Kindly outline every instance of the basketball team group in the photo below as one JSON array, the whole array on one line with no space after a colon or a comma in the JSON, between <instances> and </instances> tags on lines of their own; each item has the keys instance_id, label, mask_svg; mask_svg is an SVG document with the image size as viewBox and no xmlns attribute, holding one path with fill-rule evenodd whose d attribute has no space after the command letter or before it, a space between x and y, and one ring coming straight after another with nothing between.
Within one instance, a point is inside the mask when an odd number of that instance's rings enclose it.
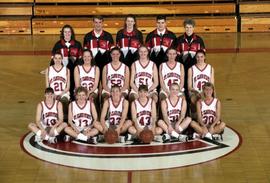
<instances>
[{"instance_id":1,"label":"basketball team group","mask_svg":"<svg viewBox=\"0 0 270 183\"><path fill-rule=\"evenodd\" d=\"M36 142L46 141L50 143L65 142L76 140L94 144L101 143L124 143L128 141L135 141L139 143L148 143L152 141L169 142L185 142L194 138L204 138L215 140L221 138L226 124L221 119L221 103L216 97L214 86L214 70L212 66L206 63L205 45L201 37L194 33L195 23L193 19L185 19L183 23L185 33L178 37L166 27L166 17L162 15L156 16L156 29L149 33L144 42L142 34L137 28L135 15L128 15L125 19L123 28L117 32L115 44L111 34L103 29L104 18L96 15L93 19L93 30L85 35L83 45L76 40L73 28L69 25L65 25L62 29L59 41L53 46L50 67L40 72L45 74L46 86L44 99L37 105L35 122L29 124L28 128L34 133Z\"/></svg>"}]
</instances>

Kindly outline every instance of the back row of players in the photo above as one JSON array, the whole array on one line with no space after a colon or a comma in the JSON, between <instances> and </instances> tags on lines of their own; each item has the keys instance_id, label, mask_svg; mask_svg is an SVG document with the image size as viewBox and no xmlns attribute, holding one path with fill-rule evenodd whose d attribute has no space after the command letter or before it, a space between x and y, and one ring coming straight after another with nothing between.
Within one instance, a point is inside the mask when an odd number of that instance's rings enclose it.
<instances>
[{"instance_id":1,"label":"back row of players","mask_svg":"<svg viewBox=\"0 0 270 183\"><path fill-rule=\"evenodd\" d=\"M124 134L127 130L130 135L137 136L146 125L154 134L158 135L165 132L166 139L173 137L183 140L184 136L181 134L190 124L201 137L206 137L211 138L213 134L220 133L225 128L225 123L220 121L220 102L214 96L214 74L214 70L210 65L205 63L205 54L204 50L196 50L201 46L197 46L192 52L194 33L189 41L187 36L186 38L189 48L186 59L182 52L182 62L184 66L177 61L177 50L171 44L164 48L164 41L168 43L168 39L164 39L166 34L161 35L157 34L161 30L157 29L153 34L156 33L159 37L152 37L150 33L147 37L151 37L151 41L155 46L149 51L148 46L137 45L136 51L130 47L131 38L129 38L128 46L126 52L124 47L118 48L112 48L110 52L111 62L104 66L98 57L104 56L103 47L105 43L98 38L95 41L90 39L86 45L97 45L96 49L87 49L83 51L82 58L82 65L77 64L78 60L70 54L75 53L70 44L64 43L68 49L68 61L65 57L65 49L62 48L53 54L53 64L46 71L46 86L51 88L47 88L45 92L45 100L39 104L37 110L36 123L31 123L29 127L36 135L37 139L48 140L53 143L57 135L63 130L73 138L85 141L91 140L99 133L105 133L108 129L110 125L116 126L116 130L118 134ZM63 108L61 103L54 100L54 96L64 102L72 91L69 83L74 79L76 91L76 100L69 104L68 118L69 126L63 123ZM97 110L99 110L98 102L98 89L100 74L100 67L102 70L102 103L103 105L100 119L97 114ZM186 87L186 95L190 94L191 102L191 110L190 117L186 117L187 104L184 96L182 92L184 91L185 76L188 76L188 87ZM156 110L156 105L158 102L158 95L156 88L160 84L160 95L162 119L158 120L158 116ZM122 53L126 59L130 54L128 62L131 64L131 74L128 66L120 62ZM193 51L197 51L195 56L197 63L189 69L194 55ZM88 37L96 36L96 29L85 36L85 43ZM131 55L138 51L138 60L133 63ZM131 16L126 19L126 27L123 32L128 34L128 19L136 19ZM157 60L163 60L162 52L166 53L167 61L161 64ZM131 120L127 120L127 115L129 108L129 103L131 104ZM98 18L94 18L95 28L99 26L98 21L104 22ZM69 66L70 69L75 66L74 73L62 65L62 63ZM202 99L197 102L197 98L203 89ZM154 53L157 59L153 63L150 59ZM160 20L166 21L166 19L157 19L157 25L161 24ZM181 48L185 49L185 44L182 44ZM63 35L68 32L63 29ZM129 95L129 102L125 98ZM104 30L99 36L106 33ZM158 73L157 64L160 64ZM125 43L124 37L121 44ZM168 33L167 29L162 33ZM157 47L158 42L161 44ZM188 72L184 71L188 68ZM192 121L192 119L199 122Z\"/></svg>"}]
</instances>

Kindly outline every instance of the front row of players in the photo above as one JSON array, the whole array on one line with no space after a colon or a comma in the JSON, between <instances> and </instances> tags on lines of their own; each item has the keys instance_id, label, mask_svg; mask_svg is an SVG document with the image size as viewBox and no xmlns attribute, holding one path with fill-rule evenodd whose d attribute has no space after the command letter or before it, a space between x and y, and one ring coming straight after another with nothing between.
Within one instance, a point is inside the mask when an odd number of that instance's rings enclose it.
<instances>
[{"instance_id":1,"label":"front row of players","mask_svg":"<svg viewBox=\"0 0 270 183\"><path fill-rule=\"evenodd\" d=\"M131 120L128 119L129 102L121 96L121 90L119 86L112 86L111 91L111 97L104 102L99 122L97 112L94 104L92 100L88 100L87 89L83 87L78 87L75 93L77 99L69 104L68 123L63 122L63 108L61 102L55 99L53 88L46 88L44 101L40 102L37 107L36 118L36 123L30 123L28 126L30 130L36 134L35 139L37 141L46 140L51 143L56 143L58 135L63 131L66 133L64 140L74 139L96 144L97 142L97 137L106 134L112 127L118 134L121 143L126 140L138 139L143 130L151 131L154 136L162 135L164 142L172 140L183 141L187 141L187 136L183 134L184 130L190 126L195 130L195 134L200 137L212 138L212 135L222 133L225 127L225 123L221 121L220 115L221 111L220 101L214 97L214 85L206 82L203 88L202 98L197 101L196 108L197 113L195 120L185 116L187 108L185 97L178 95L180 88L178 84L174 83L169 87L170 93L169 97L161 102L162 119L158 120L156 109L156 103L152 99L148 97L149 94L147 85L141 85L138 89L138 98L131 103Z\"/></svg>"}]
</instances>

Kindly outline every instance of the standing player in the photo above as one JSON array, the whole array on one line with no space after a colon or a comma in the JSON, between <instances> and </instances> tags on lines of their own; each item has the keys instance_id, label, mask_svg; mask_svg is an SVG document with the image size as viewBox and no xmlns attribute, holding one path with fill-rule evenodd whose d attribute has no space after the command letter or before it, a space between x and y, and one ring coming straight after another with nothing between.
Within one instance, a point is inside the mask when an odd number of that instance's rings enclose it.
<instances>
[{"instance_id":1,"label":"standing player","mask_svg":"<svg viewBox=\"0 0 270 183\"><path fill-rule=\"evenodd\" d=\"M127 140L130 140L132 136L134 136L138 137L140 133L141 133L143 129L147 128L152 131L154 135L160 133L157 133L161 130L156 128L156 104L152 99L148 97L148 87L145 85L140 85L139 88L139 98L132 102L131 107L131 112L132 120L134 125L130 127L129 126L128 132L129 132Z\"/></svg>"},{"instance_id":2,"label":"standing player","mask_svg":"<svg viewBox=\"0 0 270 183\"><path fill-rule=\"evenodd\" d=\"M119 135L125 133L127 130L132 124L131 120L127 120L127 115L129 107L129 105L128 101L124 99L125 98L121 96L121 90L119 86L115 85L111 87L111 97L107 100L104 102L101 114L101 119L100 117L101 124L103 128L103 134L105 134L109 127L110 128L115 128L115 129L118 134ZM108 118L106 121L106 117L108 113Z\"/></svg>"},{"instance_id":3,"label":"standing player","mask_svg":"<svg viewBox=\"0 0 270 183\"><path fill-rule=\"evenodd\" d=\"M177 44L176 42L177 50L178 54L180 55L181 59L180 61L183 63L185 72L186 73L188 72L188 69L196 63L196 59L194 57L196 53L199 50L203 50L205 53L205 47L204 42L201 37L200 37L194 33L195 21L192 19L185 19L183 24L185 31L185 33L177 38ZM188 89L187 78L187 73L184 80L185 84L184 83L185 92L186 96L188 94L187 89Z\"/></svg>"},{"instance_id":4,"label":"standing player","mask_svg":"<svg viewBox=\"0 0 270 183\"><path fill-rule=\"evenodd\" d=\"M36 116L36 123L30 123L28 126L29 129L36 134L35 139L36 142L44 140L48 141L51 143L56 143L57 141L55 137L58 136L61 131L67 126L66 123L63 123L63 111L61 102L59 102L55 99L54 90L51 88L46 88L45 91L45 99L37 105Z\"/></svg>"},{"instance_id":5,"label":"standing player","mask_svg":"<svg viewBox=\"0 0 270 183\"><path fill-rule=\"evenodd\" d=\"M109 51L113 45L114 43L112 36L109 32L103 30L103 17L101 16L95 16L93 19L93 21L94 29L90 32L85 35L84 40L84 48L91 50L95 59L96 64L99 68L99 69L101 72L103 68L109 61Z\"/></svg>"},{"instance_id":6,"label":"standing player","mask_svg":"<svg viewBox=\"0 0 270 183\"><path fill-rule=\"evenodd\" d=\"M146 38L145 43L147 47L151 52L151 54L150 58L157 66L159 69L159 65L163 62L166 55L165 52L166 54L167 49L174 46L176 39L176 38L175 34L167 29L166 18L164 15L160 15L156 17L156 22L157 28L148 34Z\"/></svg>"},{"instance_id":7,"label":"standing player","mask_svg":"<svg viewBox=\"0 0 270 183\"><path fill-rule=\"evenodd\" d=\"M212 135L222 133L226 125L225 123L221 121L221 104L219 100L218 99L214 97L214 84L208 82L204 84L203 89L203 99L200 99L197 103L197 122L193 121L191 123L191 127L202 137L204 137L212 139Z\"/></svg>"},{"instance_id":8,"label":"standing player","mask_svg":"<svg viewBox=\"0 0 270 183\"><path fill-rule=\"evenodd\" d=\"M69 69L67 69L64 65L63 67L62 60L63 58L61 53L55 53L53 57L53 65L46 69L45 74L46 72L45 76L46 82L45 80L46 86L46 87L50 87L53 88L55 94L57 99L69 100L70 96L69 90L70 86L70 74Z\"/></svg>"},{"instance_id":9,"label":"standing player","mask_svg":"<svg viewBox=\"0 0 270 183\"><path fill-rule=\"evenodd\" d=\"M75 92L76 92L76 101L73 101L69 106L69 113L68 120L69 126L65 128L65 132L72 137L76 139L93 143L97 143L96 138L94 138L98 133L103 131L102 127L98 121L97 120L97 113L95 107L95 106L91 100L87 100L87 89L83 87L78 87Z\"/></svg>"},{"instance_id":10,"label":"standing player","mask_svg":"<svg viewBox=\"0 0 270 183\"><path fill-rule=\"evenodd\" d=\"M191 92L194 90L200 92L202 91L203 85L207 82L212 82L210 83L214 84L214 68L210 65L206 63L205 62L205 53L203 50L199 50L196 52L196 56L195 56L197 61L196 65L192 66L188 71L188 91Z\"/></svg>"},{"instance_id":11,"label":"standing player","mask_svg":"<svg viewBox=\"0 0 270 183\"><path fill-rule=\"evenodd\" d=\"M134 62L136 58L138 53L137 52L138 48L143 44L143 36L141 32L137 28L136 19L134 15L127 15L125 19L124 28L124 29L119 30L117 33L116 39L116 43L117 47L119 47L123 53L124 56L123 63L129 67L131 67L132 63Z\"/></svg>"},{"instance_id":12,"label":"standing player","mask_svg":"<svg viewBox=\"0 0 270 183\"><path fill-rule=\"evenodd\" d=\"M112 62L108 64L103 68L102 75L102 84L103 88L102 95L103 100L105 97L106 99L110 97L111 88L113 85L117 85L121 88L121 92L124 97L126 97L128 96L129 84L130 81L129 80L130 76L129 69L126 65L121 62L120 61L121 52L119 48L116 47L111 50L111 54Z\"/></svg>"},{"instance_id":13,"label":"standing player","mask_svg":"<svg viewBox=\"0 0 270 183\"><path fill-rule=\"evenodd\" d=\"M159 68L159 74L161 90L160 93L160 100L162 100L168 97L170 93L169 89L171 85L171 84L176 83L179 85L180 89L179 94L183 91L184 83L184 77L185 73L184 72L184 68L182 64L176 61L177 53L175 49L173 48L169 48L167 51L167 53L168 61L161 64Z\"/></svg>"},{"instance_id":14,"label":"standing player","mask_svg":"<svg viewBox=\"0 0 270 183\"><path fill-rule=\"evenodd\" d=\"M178 96L179 92L179 85L176 83L174 83L170 85L170 93L169 97L165 100L161 101L161 109L163 117L163 120L159 120L158 122L158 126L162 128L165 133L163 140L165 141L169 141L171 137L178 139L181 141L185 141L187 140L187 136L182 134L183 131L188 127L191 122L191 118L189 117L185 117L187 106L186 99L182 96Z\"/></svg>"},{"instance_id":15,"label":"standing player","mask_svg":"<svg viewBox=\"0 0 270 183\"><path fill-rule=\"evenodd\" d=\"M91 98L96 99L98 96L98 85L100 73L99 68L93 64L93 59L92 52L89 50L87 49L83 51L83 65L79 65L75 67L74 73L75 87L77 88L81 86L87 88L88 92L87 94L88 98Z\"/></svg>"},{"instance_id":16,"label":"standing player","mask_svg":"<svg viewBox=\"0 0 270 183\"><path fill-rule=\"evenodd\" d=\"M154 98L152 99L156 102L158 101L158 97L156 89L158 85L159 81L158 80L158 73L156 65L150 60L149 59L149 51L145 46L141 46L138 51L139 53L139 60L138 60L132 64L131 69L131 76L130 85L132 89L130 93L130 101L132 101L138 98L138 89L140 85L145 85L148 87L149 97Z\"/></svg>"}]
</instances>

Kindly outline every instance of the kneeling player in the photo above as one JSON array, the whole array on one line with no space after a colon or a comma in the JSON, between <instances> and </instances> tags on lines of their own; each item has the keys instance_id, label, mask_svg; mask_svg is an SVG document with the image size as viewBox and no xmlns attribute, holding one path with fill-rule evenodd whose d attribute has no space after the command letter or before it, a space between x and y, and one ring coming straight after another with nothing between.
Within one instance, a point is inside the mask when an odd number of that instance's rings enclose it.
<instances>
[{"instance_id":1,"label":"kneeling player","mask_svg":"<svg viewBox=\"0 0 270 183\"><path fill-rule=\"evenodd\" d=\"M161 108L163 117L163 120L159 120L158 122L158 126L161 127L166 134L163 135L163 141L169 141L172 137L177 139L180 141L187 141L187 136L182 134L181 133L188 127L191 122L191 118L189 117L185 117L187 105L185 98L182 96L178 96L180 89L178 84L177 83L173 83L170 87L170 93L169 97L165 100L162 100L161 104Z\"/></svg>"},{"instance_id":2,"label":"kneeling player","mask_svg":"<svg viewBox=\"0 0 270 183\"><path fill-rule=\"evenodd\" d=\"M102 132L102 127L98 121L97 123L97 114L96 109L94 104L91 100L87 100L87 89L83 87L78 87L75 92L76 96L76 101L73 101L69 106L69 111L68 122L70 126L69 126L65 128L65 132L69 135L74 138L82 141L86 141L92 143L96 143L97 138L92 138L94 137L100 132L98 131Z\"/></svg>"},{"instance_id":3,"label":"kneeling player","mask_svg":"<svg viewBox=\"0 0 270 183\"><path fill-rule=\"evenodd\" d=\"M138 90L139 98L132 102L131 107L131 111L132 119L134 126L131 126L128 130L129 134L127 140L131 140L131 135L138 137L141 132L146 128L150 129L153 133L154 135L159 133L157 132L161 130L162 129L157 129L156 126L156 104L153 99L148 97L148 87L145 85L140 85Z\"/></svg>"},{"instance_id":4,"label":"kneeling player","mask_svg":"<svg viewBox=\"0 0 270 183\"><path fill-rule=\"evenodd\" d=\"M221 109L221 105L220 101L216 98L214 96L214 87L212 83L207 82L203 87L202 96L203 94L203 99L200 99L197 103L197 122L193 121L192 121L191 125L194 129L201 137L205 137L211 139L212 139L212 135L217 134L221 134L223 131L225 127L225 123L220 120Z\"/></svg>"},{"instance_id":5,"label":"kneeling player","mask_svg":"<svg viewBox=\"0 0 270 183\"><path fill-rule=\"evenodd\" d=\"M54 90L50 87L45 89L45 99L37 105L36 116L36 123L30 123L28 126L29 129L36 134L35 139L35 141L40 141L45 140L50 142L51 143L56 143L57 141L55 137L66 127L66 123L63 123L63 110L61 102L55 100Z\"/></svg>"},{"instance_id":6,"label":"kneeling player","mask_svg":"<svg viewBox=\"0 0 270 183\"><path fill-rule=\"evenodd\" d=\"M127 130L132 124L131 120L127 120L127 116L129 105L128 101L124 99L125 98L121 96L121 91L120 86L116 85L115 85L111 87L111 97L104 102L101 115L101 124L103 128L103 134L107 133L108 128L114 128L118 134L119 135L125 133ZM105 120L107 114L109 114L108 120Z\"/></svg>"}]
</instances>

